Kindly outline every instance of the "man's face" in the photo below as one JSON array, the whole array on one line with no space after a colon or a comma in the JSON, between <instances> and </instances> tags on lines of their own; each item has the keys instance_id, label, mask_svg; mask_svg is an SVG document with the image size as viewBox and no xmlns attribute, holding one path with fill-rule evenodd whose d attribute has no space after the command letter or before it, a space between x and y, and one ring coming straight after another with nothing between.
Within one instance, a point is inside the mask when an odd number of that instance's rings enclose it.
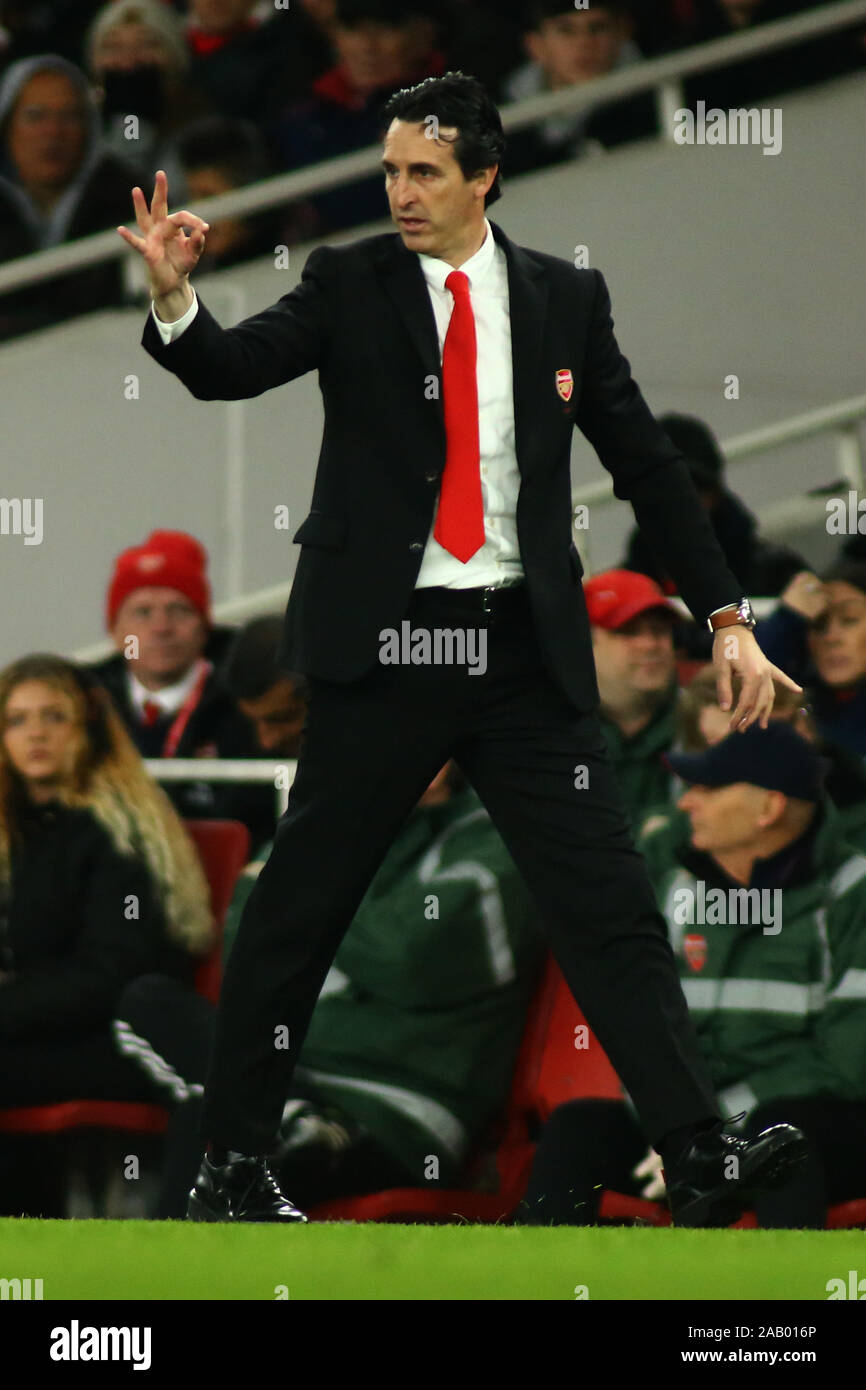
<instances>
[{"instance_id":1,"label":"man's face","mask_svg":"<svg viewBox=\"0 0 866 1390\"><path fill-rule=\"evenodd\" d=\"M432 44L432 34L428 21L410 16L400 25L367 20L351 25L339 23L334 28L334 43L338 57L352 86L359 95L364 96L383 89L396 89L412 76Z\"/></svg>"},{"instance_id":2,"label":"man's face","mask_svg":"<svg viewBox=\"0 0 866 1390\"><path fill-rule=\"evenodd\" d=\"M174 589L154 586L138 588L126 598L118 610L112 629L112 636L119 651L123 651L130 635L138 640L138 658L127 658L138 677L146 686L151 680L168 686L182 679L202 652L206 643L208 630L205 620L186 596Z\"/></svg>"},{"instance_id":3,"label":"man's face","mask_svg":"<svg viewBox=\"0 0 866 1390\"><path fill-rule=\"evenodd\" d=\"M190 0L189 11L197 27L209 33L218 34L232 29L249 17L255 6L257 0Z\"/></svg>"},{"instance_id":4,"label":"man's face","mask_svg":"<svg viewBox=\"0 0 866 1390\"><path fill-rule=\"evenodd\" d=\"M808 636L808 644L815 666L822 681L832 687L844 687L852 685L866 678L866 595L857 587L841 582L832 582L825 585L830 600L825 614L811 625Z\"/></svg>"},{"instance_id":5,"label":"man's face","mask_svg":"<svg viewBox=\"0 0 866 1390\"><path fill-rule=\"evenodd\" d=\"M597 671L600 681L609 686L616 685L635 694L661 693L671 685L675 676L675 656L672 633L672 620L661 611L651 611L639 615L615 631L608 631L594 624L592 634Z\"/></svg>"},{"instance_id":6,"label":"man's face","mask_svg":"<svg viewBox=\"0 0 866 1390\"><path fill-rule=\"evenodd\" d=\"M691 844L697 849L716 854L752 847L758 842L766 826L772 798L779 798L777 794L747 783L738 783L716 788L710 788L695 784L688 787L677 802L678 807L689 814L691 825Z\"/></svg>"},{"instance_id":7,"label":"man's face","mask_svg":"<svg viewBox=\"0 0 866 1390\"><path fill-rule=\"evenodd\" d=\"M609 10L592 5L589 9L561 14L545 19L537 29L528 32L523 39L532 59L542 67L551 85L556 88L588 81L612 71L622 45L628 36L627 21Z\"/></svg>"},{"instance_id":8,"label":"man's face","mask_svg":"<svg viewBox=\"0 0 866 1390\"><path fill-rule=\"evenodd\" d=\"M168 70L171 65L171 57L160 35L143 23L128 22L115 25L105 34L94 52L94 71L98 75L107 71L118 72L130 72L142 66L156 65Z\"/></svg>"},{"instance_id":9,"label":"man's face","mask_svg":"<svg viewBox=\"0 0 866 1390\"><path fill-rule=\"evenodd\" d=\"M67 76L59 72L47 71L33 75L22 87L10 118L7 139L9 155L23 185L29 189L61 189L73 180L84 154L87 128L86 111L82 95Z\"/></svg>"},{"instance_id":10,"label":"man's face","mask_svg":"<svg viewBox=\"0 0 866 1390\"><path fill-rule=\"evenodd\" d=\"M281 678L260 696L254 699L238 699L237 704L244 715L253 723L258 744L265 755L294 758L298 756L306 709L306 701L290 678Z\"/></svg>"},{"instance_id":11,"label":"man's face","mask_svg":"<svg viewBox=\"0 0 866 1390\"><path fill-rule=\"evenodd\" d=\"M439 127L440 139L428 138L425 131L435 127L405 122L395 119L386 133L382 163L385 173L385 186L392 217L408 249L443 259L463 244L472 231L483 219L484 196L495 178L495 165L467 181L455 157L451 142L459 134L454 127Z\"/></svg>"},{"instance_id":12,"label":"man's face","mask_svg":"<svg viewBox=\"0 0 866 1390\"><path fill-rule=\"evenodd\" d=\"M219 218L210 224L202 260L207 261L223 256L247 240L250 232L242 217ZM225 170L214 165L185 170L185 178L189 200L197 203L205 199L232 190L236 185Z\"/></svg>"}]
</instances>

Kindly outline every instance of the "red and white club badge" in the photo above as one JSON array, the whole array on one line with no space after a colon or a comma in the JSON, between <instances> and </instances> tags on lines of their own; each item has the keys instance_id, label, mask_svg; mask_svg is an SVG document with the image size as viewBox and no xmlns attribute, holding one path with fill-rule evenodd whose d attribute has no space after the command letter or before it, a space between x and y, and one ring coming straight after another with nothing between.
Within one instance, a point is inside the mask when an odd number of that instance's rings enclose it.
<instances>
[{"instance_id":1,"label":"red and white club badge","mask_svg":"<svg viewBox=\"0 0 866 1390\"><path fill-rule=\"evenodd\" d=\"M699 934L686 934L683 941L686 960L693 971L698 972L704 967L707 957L707 941L705 937Z\"/></svg>"},{"instance_id":2,"label":"red and white club badge","mask_svg":"<svg viewBox=\"0 0 866 1390\"><path fill-rule=\"evenodd\" d=\"M556 388L558 393L563 400L567 402L570 400L573 392L573 376L570 369L560 369L556 371Z\"/></svg>"}]
</instances>

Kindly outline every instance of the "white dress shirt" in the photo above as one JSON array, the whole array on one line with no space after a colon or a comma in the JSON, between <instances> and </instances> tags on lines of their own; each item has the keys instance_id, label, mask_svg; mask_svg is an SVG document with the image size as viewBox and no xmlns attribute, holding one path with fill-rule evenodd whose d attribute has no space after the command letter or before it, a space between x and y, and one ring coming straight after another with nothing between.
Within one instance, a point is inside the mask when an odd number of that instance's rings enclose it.
<instances>
[{"instance_id":1,"label":"white dress shirt","mask_svg":"<svg viewBox=\"0 0 866 1390\"><path fill-rule=\"evenodd\" d=\"M129 699L139 719L144 721L144 706L147 701L154 702L160 706L163 715L172 714L178 712L193 689L201 669L199 661L195 661L182 679L174 684L156 691L151 691L145 688L131 669L127 668L126 676Z\"/></svg>"},{"instance_id":2,"label":"white dress shirt","mask_svg":"<svg viewBox=\"0 0 866 1390\"><path fill-rule=\"evenodd\" d=\"M443 586L456 588L497 586L512 583L523 577L516 526L516 509L520 478L515 449L510 319L506 255L496 243L489 222L485 219L485 239L478 251L458 268L469 278L470 300L475 320L477 351L477 386L479 409L479 443L485 543L465 564L449 553L434 538L435 510L415 587ZM454 300L444 281L455 267L435 257L417 253L429 292L439 340L440 359ZM169 344L187 328L197 314L198 302L193 289L193 303L181 318L170 324L162 323L152 306L153 317L163 342Z\"/></svg>"}]
</instances>

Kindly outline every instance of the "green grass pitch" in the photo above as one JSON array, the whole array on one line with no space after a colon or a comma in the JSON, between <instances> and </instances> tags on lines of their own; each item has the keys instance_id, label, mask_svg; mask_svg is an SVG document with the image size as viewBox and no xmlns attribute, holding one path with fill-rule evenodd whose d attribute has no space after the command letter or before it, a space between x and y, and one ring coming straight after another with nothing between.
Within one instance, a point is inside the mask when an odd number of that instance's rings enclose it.
<instances>
[{"instance_id":1,"label":"green grass pitch","mask_svg":"<svg viewBox=\"0 0 866 1390\"><path fill-rule=\"evenodd\" d=\"M862 1231L704 1231L617 1228L536 1228L470 1225L410 1226L381 1223L313 1223L299 1227L136 1221L1 1219L0 1224L0 1277L43 1278L43 1299L121 1300L372 1300L634 1300L827 1300L827 1282L863 1265Z\"/></svg>"}]
</instances>

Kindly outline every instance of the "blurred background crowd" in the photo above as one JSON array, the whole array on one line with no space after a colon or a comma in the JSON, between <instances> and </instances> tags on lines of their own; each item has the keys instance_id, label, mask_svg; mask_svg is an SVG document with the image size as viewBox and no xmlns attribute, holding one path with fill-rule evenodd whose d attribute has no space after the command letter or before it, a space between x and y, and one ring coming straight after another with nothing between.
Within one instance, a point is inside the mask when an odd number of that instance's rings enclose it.
<instances>
[{"instance_id":1,"label":"blurred background crowd","mask_svg":"<svg viewBox=\"0 0 866 1390\"><path fill-rule=\"evenodd\" d=\"M0 0L0 264L132 220L131 186L152 187L155 169L167 170L172 207L195 206L201 199L376 144L381 103L396 89L455 68L480 78L500 104L594 80L654 56L757 26L814 6L803 0L600 0L580 9L566 0L436 0L296 0L290 5L260 0ZM214 221L200 269L214 269L385 216L381 177L375 176L256 215ZM687 79L685 103L727 107L747 105L855 70L866 60L863 25ZM658 118L652 93L590 105L574 116L552 118L511 136L503 169L505 178L658 134ZM0 340L82 312L124 302L125 286L117 260L0 296Z\"/></svg>"}]
</instances>

